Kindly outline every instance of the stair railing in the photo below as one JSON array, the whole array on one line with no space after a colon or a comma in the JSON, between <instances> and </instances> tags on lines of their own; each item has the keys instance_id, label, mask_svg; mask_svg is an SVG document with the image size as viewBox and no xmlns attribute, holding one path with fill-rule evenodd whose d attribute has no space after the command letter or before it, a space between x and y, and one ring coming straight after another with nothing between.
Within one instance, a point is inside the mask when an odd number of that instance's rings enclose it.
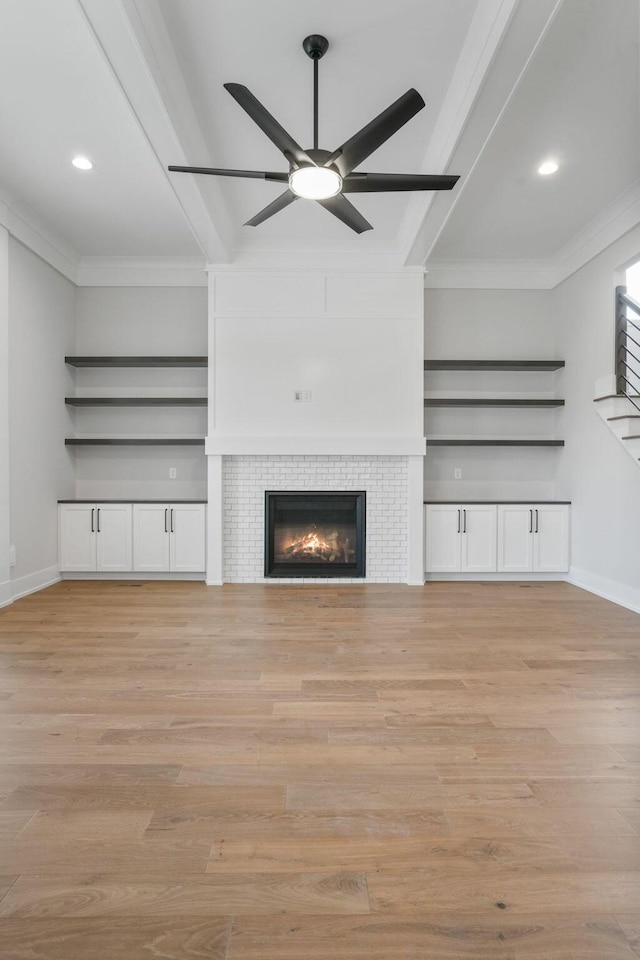
<instances>
[{"instance_id":1,"label":"stair railing","mask_svg":"<svg viewBox=\"0 0 640 960\"><path fill-rule=\"evenodd\" d=\"M617 286L616 291L616 392L627 397L634 407L640 411L640 304L628 295L626 286Z\"/></svg>"}]
</instances>

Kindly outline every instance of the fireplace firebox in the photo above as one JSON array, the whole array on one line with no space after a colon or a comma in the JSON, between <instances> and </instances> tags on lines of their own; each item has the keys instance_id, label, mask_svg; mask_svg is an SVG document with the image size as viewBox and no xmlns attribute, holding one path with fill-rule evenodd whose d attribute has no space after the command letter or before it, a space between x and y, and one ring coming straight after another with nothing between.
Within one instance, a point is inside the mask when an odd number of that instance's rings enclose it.
<instances>
[{"instance_id":1,"label":"fireplace firebox","mask_svg":"<svg viewBox=\"0 0 640 960\"><path fill-rule=\"evenodd\" d=\"M365 491L327 492L304 491L298 492L265 491L265 577L341 577L356 578L365 576L365 541L366 495Z\"/></svg>"}]
</instances>

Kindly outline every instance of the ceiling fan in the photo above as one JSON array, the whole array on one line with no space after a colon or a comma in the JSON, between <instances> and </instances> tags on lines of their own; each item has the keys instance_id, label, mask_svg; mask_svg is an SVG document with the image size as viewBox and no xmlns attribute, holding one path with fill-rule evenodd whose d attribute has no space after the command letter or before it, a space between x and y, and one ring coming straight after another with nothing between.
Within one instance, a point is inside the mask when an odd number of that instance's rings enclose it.
<instances>
[{"instance_id":1,"label":"ceiling fan","mask_svg":"<svg viewBox=\"0 0 640 960\"><path fill-rule=\"evenodd\" d=\"M287 184L286 191L244 224L255 227L300 198L315 200L358 234L371 229L371 225L344 195L350 193L451 190L460 177L453 175L426 175L353 172L356 167L403 126L426 105L416 89L410 89L347 141L332 152L318 148L318 63L329 47L328 39L318 34L305 37L302 45L305 52L312 60L314 65L313 148L303 149L245 86L235 83L224 83L225 88L267 136L282 152L289 164L289 172L262 171L169 165L169 171L232 177L263 179Z\"/></svg>"}]
</instances>

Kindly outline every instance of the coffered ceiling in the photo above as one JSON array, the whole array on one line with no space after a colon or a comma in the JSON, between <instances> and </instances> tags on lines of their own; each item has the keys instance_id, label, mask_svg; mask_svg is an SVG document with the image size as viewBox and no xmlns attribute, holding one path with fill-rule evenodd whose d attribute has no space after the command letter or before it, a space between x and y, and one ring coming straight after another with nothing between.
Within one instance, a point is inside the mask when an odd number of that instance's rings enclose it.
<instances>
[{"instance_id":1,"label":"coffered ceiling","mask_svg":"<svg viewBox=\"0 0 640 960\"><path fill-rule=\"evenodd\" d=\"M394 0L307 0L215 0L5 0L0 38L0 196L4 220L18 237L37 237L62 251L69 271L104 258L136 258L268 266L323 264L396 266L507 260L546 262L636 185L640 174L637 0ZM362 170L460 174L460 181L451 193L357 195L353 202L375 228L359 237L312 201L300 201L256 229L242 224L282 191L279 184L168 173L168 163L287 170L285 159L223 88L225 81L245 84L304 147L312 143L312 67L300 44L312 31L327 35L331 47L320 65L320 146L333 149L413 85L428 105L362 165ZM561 167L555 176L541 179L535 169L549 154L557 157ZM95 168L82 173L69 164L75 154L89 155Z\"/></svg>"}]
</instances>

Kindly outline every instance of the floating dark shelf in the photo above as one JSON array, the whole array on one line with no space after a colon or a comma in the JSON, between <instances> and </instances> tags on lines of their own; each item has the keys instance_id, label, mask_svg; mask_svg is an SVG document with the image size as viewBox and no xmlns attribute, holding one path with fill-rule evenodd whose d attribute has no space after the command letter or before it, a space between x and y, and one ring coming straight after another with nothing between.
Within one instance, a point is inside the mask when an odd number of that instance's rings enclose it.
<instances>
[{"instance_id":1,"label":"floating dark shelf","mask_svg":"<svg viewBox=\"0 0 640 960\"><path fill-rule=\"evenodd\" d=\"M495 446L510 447L521 446L544 447L557 447L565 445L563 440L535 440L513 439L466 439L448 438L446 439L427 439L427 446Z\"/></svg>"},{"instance_id":2,"label":"floating dark shelf","mask_svg":"<svg viewBox=\"0 0 640 960\"><path fill-rule=\"evenodd\" d=\"M425 398L424 407L534 407L543 408L564 406L565 399L492 398Z\"/></svg>"},{"instance_id":3,"label":"floating dark shelf","mask_svg":"<svg viewBox=\"0 0 640 960\"><path fill-rule=\"evenodd\" d=\"M565 366L565 362L561 360L424 360L424 370L475 370L479 371L484 370L505 371L509 370L516 371L547 371L560 369Z\"/></svg>"},{"instance_id":4,"label":"floating dark shelf","mask_svg":"<svg viewBox=\"0 0 640 960\"><path fill-rule=\"evenodd\" d=\"M204 356L78 356L65 356L65 362L76 367L208 367L208 358Z\"/></svg>"},{"instance_id":5,"label":"floating dark shelf","mask_svg":"<svg viewBox=\"0 0 640 960\"><path fill-rule=\"evenodd\" d=\"M65 445L79 446L100 445L137 446L148 445L161 446L196 445L204 445L204 438L140 438L136 439L130 438L124 438L120 439L112 438L88 438L84 439L66 438Z\"/></svg>"},{"instance_id":6,"label":"floating dark shelf","mask_svg":"<svg viewBox=\"0 0 640 960\"><path fill-rule=\"evenodd\" d=\"M137 406L141 407L158 406L207 406L207 397L87 397L66 397L65 404L75 406Z\"/></svg>"}]
</instances>

